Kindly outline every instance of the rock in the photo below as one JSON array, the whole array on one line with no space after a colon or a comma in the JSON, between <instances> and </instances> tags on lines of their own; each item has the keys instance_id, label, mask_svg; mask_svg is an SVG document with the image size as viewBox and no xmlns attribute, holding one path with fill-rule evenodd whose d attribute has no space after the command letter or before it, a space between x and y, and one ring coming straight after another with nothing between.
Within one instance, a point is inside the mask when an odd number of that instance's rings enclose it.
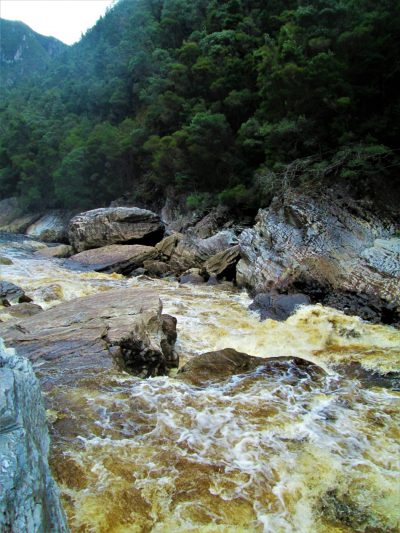
<instances>
[{"instance_id":1,"label":"rock","mask_svg":"<svg viewBox=\"0 0 400 533\"><path fill-rule=\"evenodd\" d=\"M229 248L218 253L214 255L210 258L204 263L203 269L209 276L213 275L222 278L235 279L236 269L236 265L239 260L240 256L240 249L238 245Z\"/></svg>"},{"instance_id":2,"label":"rock","mask_svg":"<svg viewBox=\"0 0 400 533\"><path fill-rule=\"evenodd\" d=\"M2 305L9 306L15 303L19 303L30 302L32 301L25 293L21 288L10 282L4 281L0 281L0 301Z\"/></svg>"},{"instance_id":3,"label":"rock","mask_svg":"<svg viewBox=\"0 0 400 533\"><path fill-rule=\"evenodd\" d=\"M211 286L215 286L219 284L219 281L216 275L211 275L207 281L207 285Z\"/></svg>"},{"instance_id":4,"label":"rock","mask_svg":"<svg viewBox=\"0 0 400 533\"><path fill-rule=\"evenodd\" d=\"M164 338L169 345L168 335L163 332L162 305L157 294L149 289L130 288L108 291L70 301L44 311L32 317L24 319L10 325L6 323L0 324L0 334L7 344L18 349L20 354L28 358L35 366L44 388L48 390L63 384L74 386L83 380L103 370L108 370L114 365L133 374L144 377L165 374L167 366L176 364L175 358L171 359L171 352L165 355L161 344Z\"/></svg>"},{"instance_id":5,"label":"rock","mask_svg":"<svg viewBox=\"0 0 400 533\"><path fill-rule=\"evenodd\" d=\"M172 270L176 273L181 273L191 268L201 268L203 263L218 253L226 250L237 243L237 239L233 231L227 230L220 232L213 236L206 239L201 239L194 237L186 236L179 241L171 257L170 262Z\"/></svg>"},{"instance_id":6,"label":"rock","mask_svg":"<svg viewBox=\"0 0 400 533\"><path fill-rule=\"evenodd\" d=\"M0 232L13 233L18 233L23 234L28 227L41 217L41 213L25 213L19 205L17 197L0 200Z\"/></svg>"},{"instance_id":7,"label":"rock","mask_svg":"<svg viewBox=\"0 0 400 533\"><path fill-rule=\"evenodd\" d=\"M37 298L42 300L45 302L50 302L59 300L61 301L64 297L63 289L61 285L56 283L42 286L39 290L35 292L35 299Z\"/></svg>"},{"instance_id":8,"label":"rock","mask_svg":"<svg viewBox=\"0 0 400 533\"><path fill-rule=\"evenodd\" d=\"M77 213L75 212L58 210L54 210L43 215L26 229L25 234L29 236L44 242L67 243L68 241L68 228L70 220Z\"/></svg>"},{"instance_id":9,"label":"rock","mask_svg":"<svg viewBox=\"0 0 400 533\"><path fill-rule=\"evenodd\" d=\"M213 208L200 220L187 230L190 235L191 235L201 239L205 239L211 237L220 231L225 224L229 221L229 209L227 206L219 205Z\"/></svg>"},{"instance_id":10,"label":"rock","mask_svg":"<svg viewBox=\"0 0 400 533\"><path fill-rule=\"evenodd\" d=\"M114 244L95 249L83 251L71 257L70 260L97 271L104 272L114 272L128 274L135 269L143 266L144 261L153 260L158 256L158 252L155 247L140 245L120 245Z\"/></svg>"},{"instance_id":11,"label":"rock","mask_svg":"<svg viewBox=\"0 0 400 533\"><path fill-rule=\"evenodd\" d=\"M61 244L57 246L50 246L37 251L36 254L39 255L50 258L66 258L70 257L73 253L73 248L70 246L65 244Z\"/></svg>"},{"instance_id":12,"label":"rock","mask_svg":"<svg viewBox=\"0 0 400 533\"><path fill-rule=\"evenodd\" d=\"M123 243L130 244L138 243L145 244L155 244L162 238L164 231L164 226L158 215L150 211L134 207L130 208L126 207L116 207L114 208L102 208L89 211L80 214L76 216L71 220L68 233L70 242L74 249L79 252L112 244L119 244Z\"/></svg>"},{"instance_id":13,"label":"rock","mask_svg":"<svg viewBox=\"0 0 400 533\"><path fill-rule=\"evenodd\" d=\"M234 375L248 373L258 369L264 373L290 373L296 379L300 379L308 374L314 377L323 375L324 371L319 367L313 363L303 359L294 357L280 357L267 359L253 356L239 352L230 348L225 349L212 352L208 352L194 357L187 362L179 371L176 377L197 386L203 386L210 383L224 381Z\"/></svg>"},{"instance_id":14,"label":"rock","mask_svg":"<svg viewBox=\"0 0 400 533\"><path fill-rule=\"evenodd\" d=\"M48 462L49 438L45 411L39 384L29 362L22 357L5 351L0 344L0 488L0 530L4 532L67 532L68 529L60 501L59 491L52 477Z\"/></svg>"},{"instance_id":15,"label":"rock","mask_svg":"<svg viewBox=\"0 0 400 533\"><path fill-rule=\"evenodd\" d=\"M149 275L160 277L164 276L170 272L170 267L165 263L161 261L149 260L147 260L143 262L143 268L147 271Z\"/></svg>"},{"instance_id":16,"label":"rock","mask_svg":"<svg viewBox=\"0 0 400 533\"><path fill-rule=\"evenodd\" d=\"M187 283L192 284L202 284L206 283L204 278L200 273L200 269L196 268L192 268L185 272L180 276L179 281L182 285Z\"/></svg>"},{"instance_id":17,"label":"rock","mask_svg":"<svg viewBox=\"0 0 400 533\"><path fill-rule=\"evenodd\" d=\"M14 262L10 259L9 258L0 256L0 265L12 265L13 263Z\"/></svg>"},{"instance_id":18,"label":"rock","mask_svg":"<svg viewBox=\"0 0 400 533\"><path fill-rule=\"evenodd\" d=\"M287 319L291 314L293 314L300 305L307 305L311 304L311 298L304 294L290 294L288 295L271 292L269 293L259 293L249 307L250 310L257 311L260 315L261 320L270 319L279 321Z\"/></svg>"},{"instance_id":19,"label":"rock","mask_svg":"<svg viewBox=\"0 0 400 533\"><path fill-rule=\"evenodd\" d=\"M5 313L13 317L18 318L22 318L32 316L42 311L43 310L41 306L36 304L26 302L28 303L23 303L10 306L1 312L1 315Z\"/></svg>"},{"instance_id":20,"label":"rock","mask_svg":"<svg viewBox=\"0 0 400 533\"><path fill-rule=\"evenodd\" d=\"M162 348L164 355L166 359L166 367L170 369L178 367L179 361L177 356L174 351L174 347L177 339L177 319L173 316L166 314L161 315L162 321L162 330L165 335L165 338L161 340L160 344Z\"/></svg>"},{"instance_id":21,"label":"rock","mask_svg":"<svg viewBox=\"0 0 400 533\"><path fill-rule=\"evenodd\" d=\"M183 237L183 235L179 233L173 233L165 238L155 245L156 249L164 256L169 259L172 255L176 247L179 242Z\"/></svg>"},{"instance_id":22,"label":"rock","mask_svg":"<svg viewBox=\"0 0 400 533\"><path fill-rule=\"evenodd\" d=\"M370 295L336 291L337 292L329 293L319 300L325 306L334 308L343 312L347 315L354 315L358 316L364 320L374 323L380 323L394 325L400 325L400 307L393 303L388 302L375 296Z\"/></svg>"},{"instance_id":23,"label":"rock","mask_svg":"<svg viewBox=\"0 0 400 533\"><path fill-rule=\"evenodd\" d=\"M391 237L398 228L391 220L383 220L376 215L360 208L348 198L340 198L332 193L305 194L288 189L282 196L276 197L269 208L260 210L254 228L244 230L239 239L242 258L237 265L237 283L256 292L268 292L274 288L286 292L293 284L302 280L309 280L335 291L347 291L375 296L390 302L400 302L400 257L397 240Z\"/></svg>"},{"instance_id":24,"label":"rock","mask_svg":"<svg viewBox=\"0 0 400 533\"><path fill-rule=\"evenodd\" d=\"M128 275L132 276L136 276L134 277L145 275L147 272L145 268L140 267L135 269Z\"/></svg>"}]
</instances>

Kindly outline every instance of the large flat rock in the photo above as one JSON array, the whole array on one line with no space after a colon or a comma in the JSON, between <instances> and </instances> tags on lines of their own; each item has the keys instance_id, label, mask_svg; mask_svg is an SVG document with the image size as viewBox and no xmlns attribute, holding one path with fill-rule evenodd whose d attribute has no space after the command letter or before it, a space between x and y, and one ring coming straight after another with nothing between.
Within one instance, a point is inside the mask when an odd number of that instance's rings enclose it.
<instances>
[{"instance_id":1,"label":"large flat rock","mask_svg":"<svg viewBox=\"0 0 400 533\"><path fill-rule=\"evenodd\" d=\"M77 252L93 248L100 247L111 244L132 243L154 244L162 238L164 231L164 225L159 216L151 211L134 207L111 207L109 208L102 208L84 212L74 217L70 222L68 234L70 243Z\"/></svg>"},{"instance_id":2,"label":"large flat rock","mask_svg":"<svg viewBox=\"0 0 400 533\"><path fill-rule=\"evenodd\" d=\"M73 261L97 271L106 272L114 272L126 274L139 267L142 267L145 261L153 260L158 257L158 252L156 248L150 246L140 245L118 245L114 244L95 249L86 250L75 255L70 258Z\"/></svg>"},{"instance_id":3,"label":"large flat rock","mask_svg":"<svg viewBox=\"0 0 400 533\"><path fill-rule=\"evenodd\" d=\"M81 381L115 365L134 374L144 377L166 373L166 368L175 364L173 350L168 348L171 344L165 328L161 301L156 293L147 289L130 288L105 292L67 302L31 317L14 322L10 325L0 323L0 335L8 346L16 347L19 353L27 358L32 362L45 390L49 390L60 384L77 385Z\"/></svg>"}]
</instances>

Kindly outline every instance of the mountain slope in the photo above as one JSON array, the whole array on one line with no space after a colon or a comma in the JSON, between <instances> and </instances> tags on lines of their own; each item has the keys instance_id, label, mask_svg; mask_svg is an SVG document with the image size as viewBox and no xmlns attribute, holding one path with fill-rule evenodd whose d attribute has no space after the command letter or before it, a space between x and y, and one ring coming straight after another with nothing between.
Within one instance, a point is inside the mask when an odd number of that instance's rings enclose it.
<instances>
[{"instance_id":1,"label":"mountain slope","mask_svg":"<svg viewBox=\"0 0 400 533\"><path fill-rule=\"evenodd\" d=\"M0 58L1 80L1 86L10 88L20 81L43 70L50 62L54 58L69 47L60 41L52 37L46 37L35 32L22 22L0 19Z\"/></svg>"},{"instance_id":2,"label":"mountain slope","mask_svg":"<svg viewBox=\"0 0 400 533\"><path fill-rule=\"evenodd\" d=\"M86 207L105 205L125 192L144 201L163 196L168 186L190 195L189 202L194 207L206 202L222 202L239 208L265 206L275 192L285 185L327 187L338 182L350 185L357 195L374 199L384 190L390 191L389 198L398 195L400 119L398 100L400 43L397 37L400 30L400 4L386 0L377 4L369 0L273 0L225 0L120 0L80 41L65 52L35 83L15 88L10 95L0 117L5 126L0 133L0 195L19 195L31 208L40 205Z\"/></svg>"}]
</instances>

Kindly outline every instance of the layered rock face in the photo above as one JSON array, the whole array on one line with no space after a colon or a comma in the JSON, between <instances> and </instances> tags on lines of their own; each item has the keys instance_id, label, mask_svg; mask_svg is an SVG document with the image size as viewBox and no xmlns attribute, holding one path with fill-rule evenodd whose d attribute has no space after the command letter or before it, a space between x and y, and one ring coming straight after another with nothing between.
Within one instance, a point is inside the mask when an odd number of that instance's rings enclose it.
<instances>
[{"instance_id":1,"label":"layered rock face","mask_svg":"<svg viewBox=\"0 0 400 533\"><path fill-rule=\"evenodd\" d=\"M281 291L287 290L297 282L314 283L327 287L334 291L346 291L365 294L400 304L400 252L399 239L395 237L397 228L392 222L383 220L357 207L355 203L334 198L329 194L314 196L288 190L282 197L275 198L270 207L259 211L254 228L244 230L239 239L242 258L237 265L237 280L239 284L257 292L267 292L274 288Z\"/></svg>"},{"instance_id":2,"label":"layered rock face","mask_svg":"<svg viewBox=\"0 0 400 533\"><path fill-rule=\"evenodd\" d=\"M98 372L110 369L115 363L123 370L144 377L165 374L169 367L177 366L170 329L166 328L164 315L161 314L162 306L157 294L147 289L130 288L121 290L113 290L64 303L31 317L8 324L0 324L0 334L8 345L17 348L20 354L26 357L35 365L43 386L47 391L60 384L78 385L80 381L93 376Z\"/></svg>"},{"instance_id":3,"label":"layered rock face","mask_svg":"<svg viewBox=\"0 0 400 533\"><path fill-rule=\"evenodd\" d=\"M113 208L102 208L89 211L79 214L71 220L68 233L70 243L77 252L112 244L132 244L137 243L154 244L162 238L164 231L164 225L159 216L151 211L134 207L130 208L126 207L117 207Z\"/></svg>"},{"instance_id":4,"label":"layered rock face","mask_svg":"<svg viewBox=\"0 0 400 533\"><path fill-rule=\"evenodd\" d=\"M49 449L49 438L44 407L39 384L35 376L30 363L23 357L6 352L0 341L0 530L4 532L68 532L64 514L60 502L58 489L52 477L47 460Z\"/></svg>"},{"instance_id":5,"label":"layered rock face","mask_svg":"<svg viewBox=\"0 0 400 533\"><path fill-rule=\"evenodd\" d=\"M62 243L68 242L68 228L69 222L75 213L60 210L58 211L53 211L45 214L27 228L25 234L40 241Z\"/></svg>"}]
</instances>

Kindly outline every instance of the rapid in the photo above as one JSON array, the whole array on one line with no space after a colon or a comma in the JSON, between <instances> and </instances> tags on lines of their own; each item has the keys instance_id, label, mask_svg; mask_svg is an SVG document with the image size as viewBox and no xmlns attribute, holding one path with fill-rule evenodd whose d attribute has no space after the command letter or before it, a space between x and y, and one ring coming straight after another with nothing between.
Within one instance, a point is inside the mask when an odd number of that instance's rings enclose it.
<instances>
[{"instance_id":1,"label":"rapid","mask_svg":"<svg viewBox=\"0 0 400 533\"><path fill-rule=\"evenodd\" d=\"M200 353L229 347L259 357L296 356L311 360L327 371L318 378L306 374L299 380L288 372L266 374L256 371L201 388L190 385L171 376L143 380L119 371L105 372L64 393L67 400L64 412L47 411L52 434L51 462L72 532L153 533L187 532L216 533L263 532L279 533L394 532L400 530L400 393L375 381L362 380L349 370L356 364L367 372L399 372L400 331L388 326L372 325L319 305L302 307L285 322L259 321L258 316L248 310L249 296L226 283L215 287L180 285L176 281L78 271L63 260L48 259L34 254L41 244L10 236L0 239L0 256L11 258L13 265L2 265L0 278L21 286L32 300L46 308L72 299L115 288L151 286L161 297L164 311L178 319L178 339L176 347L181 363ZM79 413L79 427L70 427L75 413ZM0 320L10 319L6 308L1 309Z\"/></svg>"}]
</instances>

